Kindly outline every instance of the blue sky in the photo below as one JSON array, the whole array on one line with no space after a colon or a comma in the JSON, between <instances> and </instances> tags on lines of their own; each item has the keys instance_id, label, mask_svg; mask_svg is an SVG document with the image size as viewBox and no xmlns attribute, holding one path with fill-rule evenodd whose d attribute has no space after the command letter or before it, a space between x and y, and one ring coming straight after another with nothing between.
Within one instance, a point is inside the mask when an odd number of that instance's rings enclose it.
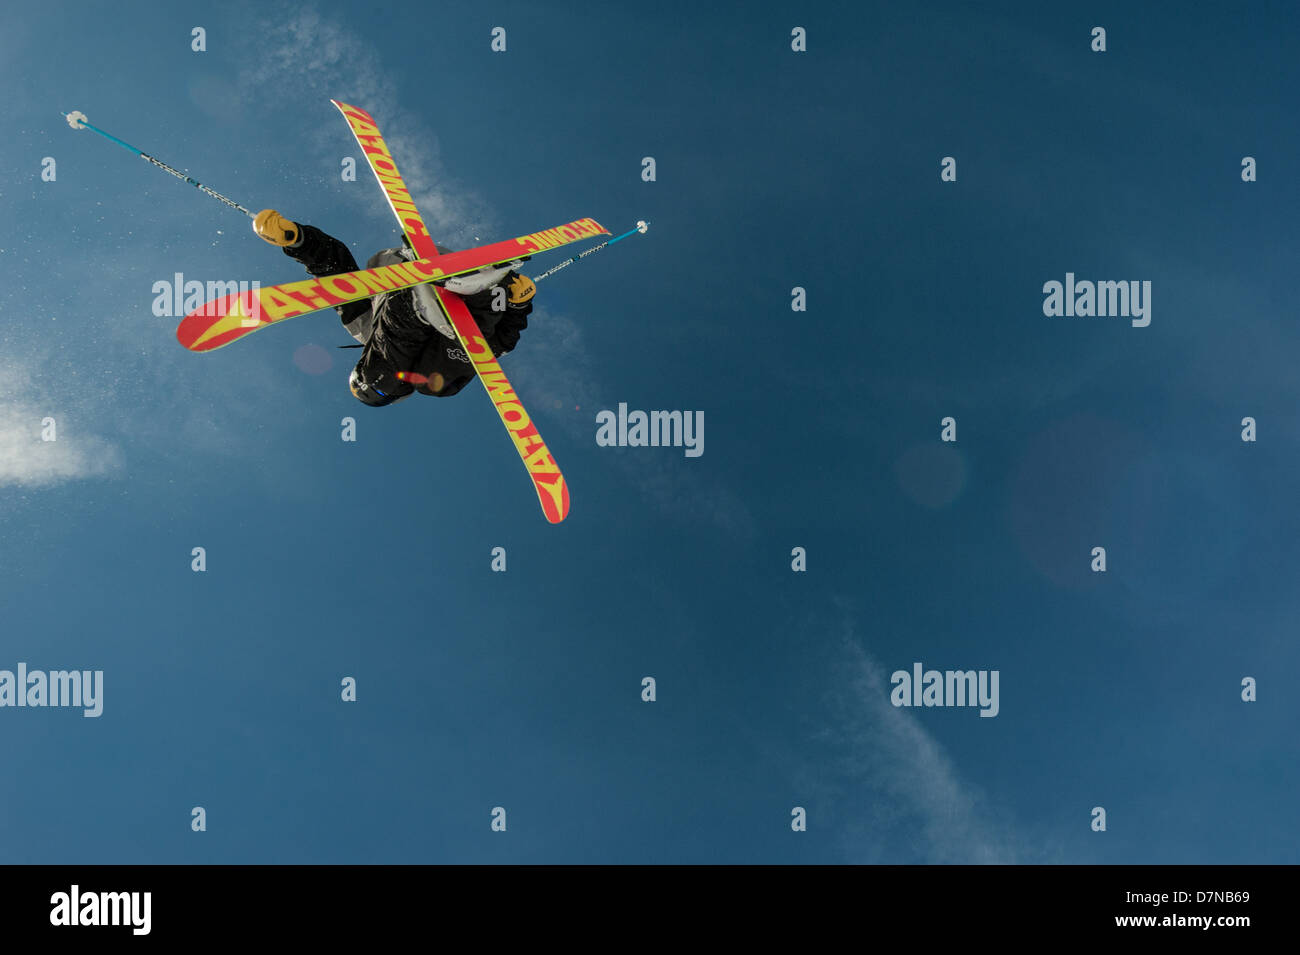
<instances>
[{"instance_id":1,"label":"blue sky","mask_svg":"<svg viewBox=\"0 0 1300 955\"><path fill-rule=\"evenodd\" d=\"M1006 5L994 13L951 3L866 12L855 5L758 4L708 14L667 4L635 11L507 3L389 4L382 20L340 4L44 4L0 14L8 134L0 139L0 669L103 669L104 713L0 707L0 858L16 863L280 862L1297 862L1297 613L1295 302L1295 10L1279 3L1226 14L1167 5ZM372 411L347 393L348 339L331 312L299 318L207 356L187 353L151 306L159 279L290 281L303 274L233 212L59 116L69 109L254 209L272 207L345 239L360 261L398 236L372 175L341 182L340 160L358 151L330 96L372 111L438 240L462 248L592 215L617 233L646 218L652 230L549 279L507 371L566 474L574 503L565 524L550 526L482 389ZM1001 712L890 706L889 675L918 661L937 669L999 669ZM1065 276L1152 281L1152 323L1044 317L1041 285ZM595 413L616 406L704 411L705 450L597 447ZM1088 552L1106 546L1108 573L1089 573ZM1244 155L1259 160L1259 182L1239 181ZM1259 680L1259 702L1240 702L1242 677ZM952 155L959 181L939 182L939 158ZM1105 55L1087 46L1094 25L1109 30ZM958 419L957 443L938 442L945 415ZM791 27L807 27L808 52L790 51ZM1258 442L1238 439L1244 415L1259 420ZM808 289L808 312L790 311L791 287ZM507 28L507 53L488 50L493 26ZM358 702L339 701L342 677L358 680ZM1108 810L1107 832L1089 831L1092 806ZM491 548L506 547L508 571L490 572ZM791 572L792 547L807 548L808 572ZM344 416L357 418L358 442L339 440ZM791 807L807 809L808 831L791 832ZM207 832L190 831L191 807L206 808ZM642 677L658 680L657 702L640 701ZM194 546L207 548L207 572L189 570ZM494 806L507 809L507 832L489 831ZM57 419L58 441L38 440L45 416ZM207 52L190 51L192 27L206 28ZM657 159L657 182L640 180L642 157Z\"/></svg>"}]
</instances>

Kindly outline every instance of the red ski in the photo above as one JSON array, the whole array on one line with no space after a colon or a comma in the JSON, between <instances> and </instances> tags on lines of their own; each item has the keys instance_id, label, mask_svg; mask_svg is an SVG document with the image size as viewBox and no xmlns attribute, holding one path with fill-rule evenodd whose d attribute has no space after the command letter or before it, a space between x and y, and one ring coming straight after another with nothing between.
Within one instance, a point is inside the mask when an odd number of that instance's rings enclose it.
<instances>
[{"instance_id":1,"label":"red ski","mask_svg":"<svg viewBox=\"0 0 1300 955\"><path fill-rule=\"evenodd\" d=\"M459 296L443 288L435 288L435 295L449 320L514 443L533 483L547 521L558 524L568 515L570 500L564 477L541 436L491 352L467 307ZM332 100L348 122L416 255L437 265L451 256L440 256L418 210L415 206L373 118L364 110ZM580 220L592 223L601 233L609 234L591 220ZM571 242L584 236L575 235Z\"/></svg>"},{"instance_id":2,"label":"red ski","mask_svg":"<svg viewBox=\"0 0 1300 955\"><path fill-rule=\"evenodd\" d=\"M175 332L180 343L192 351L210 351L283 320L390 291L520 262L536 252L608 233L596 220L587 218L541 232L498 243L409 262L308 279L233 294L210 301L184 317Z\"/></svg>"}]
</instances>

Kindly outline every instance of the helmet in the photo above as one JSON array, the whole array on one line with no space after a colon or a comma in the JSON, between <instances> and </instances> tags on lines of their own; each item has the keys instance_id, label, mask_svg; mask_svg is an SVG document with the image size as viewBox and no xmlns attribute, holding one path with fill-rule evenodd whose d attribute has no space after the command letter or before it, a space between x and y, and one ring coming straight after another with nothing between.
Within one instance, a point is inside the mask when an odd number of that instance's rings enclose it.
<instances>
[{"instance_id":1,"label":"helmet","mask_svg":"<svg viewBox=\"0 0 1300 955\"><path fill-rule=\"evenodd\" d=\"M408 384L398 382L386 392L378 387L377 383L368 383L360 371L360 364L352 370L349 379L349 387L352 394L365 404L374 407L382 407L402 400L410 396L415 390Z\"/></svg>"}]
</instances>

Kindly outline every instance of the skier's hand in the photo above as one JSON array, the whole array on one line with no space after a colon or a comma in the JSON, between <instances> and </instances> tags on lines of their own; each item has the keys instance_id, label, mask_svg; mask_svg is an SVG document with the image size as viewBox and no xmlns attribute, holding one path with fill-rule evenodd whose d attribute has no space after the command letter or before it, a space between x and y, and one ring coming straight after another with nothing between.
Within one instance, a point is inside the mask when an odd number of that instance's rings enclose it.
<instances>
[{"instance_id":1,"label":"skier's hand","mask_svg":"<svg viewBox=\"0 0 1300 955\"><path fill-rule=\"evenodd\" d=\"M301 228L295 223L271 208L258 213L253 222L253 229L258 236L271 244L282 247L290 247L298 244L302 236Z\"/></svg>"},{"instance_id":2,"label":"skier's hand","mask_svg":"<svg viewBox=\"0 0 1300 955\"><path fill-rule=\"evenodd\" d=\"M530 303L520 307L513 306L508 307L506 313L495 327L493 335L498 349L495 353L497 357L514 349L518 342L522 331L527 328L527 316L531 309Z\"/></svg>"},{"instance_id":3,"label":"skier's hand","mask_svg":"<svg viewBox=\"0 0 1300 955\"><path fill-rule=\"evenodd\" d=\"M531 279L524 275L513 271L508 274L505 284L508 290L510 304L519 306L532 299L535 293L535 285Z\"/></svg>"}]
</instances>

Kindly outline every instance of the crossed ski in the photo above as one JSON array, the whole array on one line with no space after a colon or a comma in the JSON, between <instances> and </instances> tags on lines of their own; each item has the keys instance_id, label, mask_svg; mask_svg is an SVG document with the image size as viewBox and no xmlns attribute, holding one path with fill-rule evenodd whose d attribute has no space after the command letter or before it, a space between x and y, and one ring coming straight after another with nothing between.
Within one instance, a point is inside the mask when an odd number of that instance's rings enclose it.
<instances>
[{"instance_id":1,"label":"crossed ski","mask_svg":"<svg viewBox=\"0 0 1300 955\"><path fill-rule=\"evenodd\" d=\"M193 351L210 351L284 319L426 282L434 284L433 292L506 428L535 487L545 517L554 524L567 517L571 500L563 475L461 297L438 285L445 278L522 261L534 253L609 232L593 219L583 219L546 231L469 250L440 255L371 114L362 109L331 99L347 121L416 256L416 261L263 288L214 300L187 315L176 329L179 342Z\"/></svg>"},{"instance_id":2,"label":"crossed ski","mask_svg":"<svg viewBox=\"0 0 1300 955\"><path fill-rule=\"evenodd\" d=\"M219 349L249 334L289 318L426 282L438 283L456 276L519 263L539 252L609 232L593 219L583 219L549 230L477 248L448 253L397 264L318 277L233 293L210 301L186 315L176 330L178 341L189 350L203 352Z\"/></svg>"}]
</instances>

